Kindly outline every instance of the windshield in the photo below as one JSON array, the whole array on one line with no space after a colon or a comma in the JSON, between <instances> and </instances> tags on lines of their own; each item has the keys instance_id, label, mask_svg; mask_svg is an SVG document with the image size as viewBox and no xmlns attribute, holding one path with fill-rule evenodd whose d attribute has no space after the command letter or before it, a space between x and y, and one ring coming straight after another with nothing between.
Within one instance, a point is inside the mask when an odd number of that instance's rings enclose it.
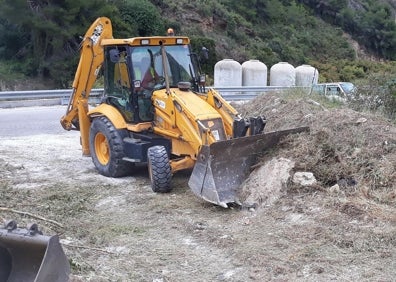
<instances>
[{"instance_id":1,"label":"windshield","mask_svg":"<svg viewBox=\"0 0 396 282\"><path fill-rule=\"evenodd\" d=\"M173 45L171 46L165 46L166 57L167 57L166 65L168 73L170 86L175 88L180 81L188 82L193 82L193 78L196 77L196 69L192 63L189 46L187 45ZM161 46L139 46L133 48L131 56L133 69L134 69L134 80L141 80L143 84L145 80L144 76L148 73L152 78L157 77L165 77L165 73L163 67L161 52ZM162 81L160 86L164 86L165 81ZM157 89L158 85L155 86Z\"/></svg>"},{"instance_id":2,"label":"windshield","mask_svg":"<svg viewBox=\"0 0 396 282\"><path fill-rule=\"evenodd\" d=\"M349 82L344 82L340 83L340 85L346 94L347 94L351 93L354 89L354 84L353 84Z\"/></svg>"}]
</instances>

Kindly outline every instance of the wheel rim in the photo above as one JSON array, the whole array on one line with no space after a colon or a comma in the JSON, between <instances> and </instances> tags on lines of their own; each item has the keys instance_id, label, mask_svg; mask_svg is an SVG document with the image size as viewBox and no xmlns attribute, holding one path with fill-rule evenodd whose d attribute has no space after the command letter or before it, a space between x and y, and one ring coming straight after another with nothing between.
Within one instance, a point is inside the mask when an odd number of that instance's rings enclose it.
<instances>
[{"instance_id":1,"label":"wheel rim","mask_svg":"<svg viewBox=\"0 0 396 282\"><path fill-rule=\"evenodd\" d=\"M96 134L94 143L95 147L95 153L98 160L102 165L107 165L110 159L110 152L109 148L108 141L105 135L99 132L99 133Z\"/></svg>"}]
</instances>

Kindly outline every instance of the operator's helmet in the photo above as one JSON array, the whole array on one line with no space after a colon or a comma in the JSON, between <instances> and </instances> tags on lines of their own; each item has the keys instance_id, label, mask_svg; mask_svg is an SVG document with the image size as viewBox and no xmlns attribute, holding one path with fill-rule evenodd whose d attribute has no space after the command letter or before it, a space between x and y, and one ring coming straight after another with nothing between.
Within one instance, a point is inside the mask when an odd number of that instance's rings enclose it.
<instances>
[{"instance_id":1,"label":"operator's helmet","mask_svg":"<svg viewBox=\"0 0 396 282\"><path fill-rule=\"evenodd\" d=\"M174 36L174 30L172 28L168 28L167 33L168 36Z\"/></svg>"}]
</instances>

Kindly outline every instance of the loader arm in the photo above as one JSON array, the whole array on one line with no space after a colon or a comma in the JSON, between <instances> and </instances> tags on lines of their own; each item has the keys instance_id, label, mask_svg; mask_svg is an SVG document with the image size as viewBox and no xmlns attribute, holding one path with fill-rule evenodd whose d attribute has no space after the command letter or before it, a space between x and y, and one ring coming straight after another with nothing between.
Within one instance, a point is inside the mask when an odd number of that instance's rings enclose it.
<instances>
[{"instance_id":1,"label":"loader arm","mask_svg":"<svg viewBox=\"0 0 396 282\"><path fill-rule=\"evenodd\" d=\"M225 129L228 139L232 137L233 137L233 125L235 118L240 115L239 114L236 110L236 109L231 106L218 92L213 89L209 89L207 93L206 100L222 117Z\"/></svg>"},{"instance_id":2,"label":"loader arm","mask_svg":"<svg viewBox=\"0 0 396 282\"><path fill-rule=\"evenodd\" d=\"M104 39L112 39L112 28L111 21L105 17L100 17L90 26L85 35L81 44L80 54L80 58L72 87L73 89L65 115L61 119L61 124L65 130L79 130L81 135L81 142L83 155L89 155L89 135L90 121L88 115L88 99L93 85L102 66L104 59L104 49L100 42Z\"/></svg>"}]
</instances>

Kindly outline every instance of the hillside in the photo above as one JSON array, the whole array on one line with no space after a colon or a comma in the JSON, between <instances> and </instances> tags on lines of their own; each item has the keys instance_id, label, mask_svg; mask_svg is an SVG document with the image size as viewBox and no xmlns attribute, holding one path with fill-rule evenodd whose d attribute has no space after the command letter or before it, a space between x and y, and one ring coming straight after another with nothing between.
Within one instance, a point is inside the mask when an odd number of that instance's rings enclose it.
<instances>
[{"instance_id":1,"label":"hillside","mask_svg":"<svg viewBox=\"0 0 396 282\"><path fill-rule=\"evenodd\" d=\"M153 0L103 1L86 1L82 3L73 2L73 8L69 2L50 3L46 1L35 0L26 2L3 2L0 17L0 85L3 89L12 87L20 79L32 78L47 81L50 87L70 87L78 59L79 38L97 16L107 16L112 19L115 37L125 37L163 34L170 25L179 34L190 36L195 49L205 46L211 50L210 60L204 69L207 74L212 75L214 63L223 58L232 58L240 62L254 58L262 61L269 66L281 61L287 61L296 66L305 63L312 64L320 70L322 80L350 80L366 78L368 73L383 68L372 61L395 61L396 26L394 19L396 5L394 0L335 0L329 1L309 0L287 1L275 0L265 1L261 0L239 1L233 0L211 1L203 0L193 1L187 0L173 1ZM25 17L13 17L24 10Z\"/></svg>"},{"instance_id":2,"label":"hillside","mask_svg":"<svg viewBox=\"0 0 396 282\"><path fill-rule=\"evenodd\" d=\"M348 37L360 44L358 49L360 54L365 53L373 58L382 59L387 56L385 50L376 50L365 44L371 35L365 28L378 29L388 27L382 26L394 23L396 1L392 0L379 2L366 0L324 1L307 0L293 1L234 1L230 0L213 3L206 1L198 1L192 2L187 0L175 1L151 1L159 6L161 15L166 17L182 34L197 35L203 35L216 41L216 52L221 58L228 57L241 61L254 57L266 62L270 65L280 60L288 60L294 64L315 60L325 60L351 59L358 55L354 47ZM383 34L377 33L377 43L381 44ZM396 33L394 25L390 30ZM389 49L390 54L395 49ZM366 22L360 24L359 20ZM380 4L385 2L387 6ZM382 9L385 14L381 14Z\"/></svg>"}]
</instances>

